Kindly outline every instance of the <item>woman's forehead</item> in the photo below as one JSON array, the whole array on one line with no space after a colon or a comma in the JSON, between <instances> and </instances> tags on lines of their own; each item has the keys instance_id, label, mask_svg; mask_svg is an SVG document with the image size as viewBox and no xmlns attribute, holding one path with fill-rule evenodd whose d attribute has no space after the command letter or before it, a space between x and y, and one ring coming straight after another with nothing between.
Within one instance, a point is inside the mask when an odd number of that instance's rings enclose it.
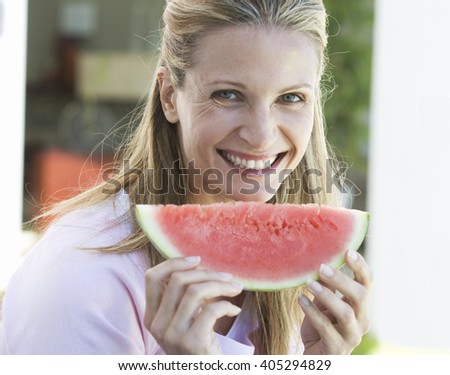
<instances>
[{"instance_id":1,"label":"woman's forehead","mask_svg":"<svg viewBox=\"0 0 450 375\"><path fill-rule=\"evenodd\" d=\"M321 63L317 47L313 40L304 33L277 28L238 26L231 26L216 30L202 38L199 42L194 53L194 64L187 72L187 76L191 76L198 83L209 84L222 81L232 81L243 85L256 79L281 81L280 84L288 84L293 81L305 85L315 86Z\"/></svg>"}]
</instances>

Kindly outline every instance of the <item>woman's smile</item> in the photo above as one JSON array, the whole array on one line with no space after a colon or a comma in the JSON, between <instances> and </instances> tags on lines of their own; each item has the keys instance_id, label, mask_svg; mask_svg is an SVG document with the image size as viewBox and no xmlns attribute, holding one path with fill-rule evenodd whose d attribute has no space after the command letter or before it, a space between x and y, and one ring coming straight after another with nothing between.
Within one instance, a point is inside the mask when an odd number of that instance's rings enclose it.
<instances>
[{"instance_id":1,"label":"woman's smile","mask_svg":"<svg viewBox=\"0 0 450 375\"><path fill-rule=\"evenodd\" d=\"M253 155L227 149L229 150L218 150L219 155L223 158L230 167L238 169L239 173L256 176L260 176L272 173L276 170L282 159L286 154L286 152L262 155Z\"/></svg>"}]
</instances>

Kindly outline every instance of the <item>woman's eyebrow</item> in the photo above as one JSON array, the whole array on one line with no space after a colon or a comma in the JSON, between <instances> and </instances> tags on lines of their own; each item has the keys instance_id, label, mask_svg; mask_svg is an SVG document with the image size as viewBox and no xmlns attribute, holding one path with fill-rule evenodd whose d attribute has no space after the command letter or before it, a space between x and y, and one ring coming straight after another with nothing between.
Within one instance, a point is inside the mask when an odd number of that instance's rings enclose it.
<instances>
[{"instance_id":1,"label":"woman's eyebrow","mask_svg":"<svg viewBox=\"0 0 450 375\"><path fill-rule=\"evenodd\" d=\"M246 85L240 82L225 80L215 80L207 84L207 86L210 86L224 84L241 88L242 89L246 89L247 87Z\"/></svg>"},{"instance_id":2,"label":"woman's eyebrow","mask_svg":"<svg viewBox=\"0 0 450 375\"><path fill-rule=\"evenodd\" d=\"M299 89L308 89L312 90L312 85L308 83L298 83L300 84L293 85L281 90L282 91L291 91Z\"/></svg>"},{"instance_id":3,"label":"woman's eyebrow","mask_svg":"<svg viewBox=\"0 0 450 375\"><path fill-rule=\"evenodd\" d=\"M244 90L248 87L243 83L235 81L225 80L215 80L207 84L207 86L211 86L223 84L240 88ZM308 89L312 90L312 85L308 83L304 82L302 82L279 90L280 92L284 92L293 91L300 89Z\"/></svg>"}]
</instances>

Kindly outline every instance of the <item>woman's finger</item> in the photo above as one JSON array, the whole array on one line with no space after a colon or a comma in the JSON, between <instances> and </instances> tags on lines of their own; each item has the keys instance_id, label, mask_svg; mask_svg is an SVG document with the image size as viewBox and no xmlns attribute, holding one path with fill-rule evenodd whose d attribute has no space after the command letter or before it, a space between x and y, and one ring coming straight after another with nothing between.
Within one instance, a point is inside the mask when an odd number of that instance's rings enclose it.
<instances>
[{"instance_id":1,"label":"woman's finger","mask_svg":"<svg viewBox=\"0 0 450 375\"><path fill-rule=\"evenodd\" d=\"M319 283L313 280L308 282L308 289L315 297L314 301L318 300L322 304L326 307L327 311L326 315L331 314L337 322L337 330L343 337L350 347L354 347L359 343L361 335L360 329L353 308L339 297L333 292Z\"/></svg>"},{"instance_id":2,"label":"woman's finger","mask_svg":"<svg viewBox=\"0 0 450 375\"><path fill-rule=\"evenodd\" d=\"M185 294L182 299L173 320L172 320L171 324L177 325L180 330L187 330L193 324L194 320L198 319L198 313L203 311L203 307L208 305L211 302L206 302L222 297L234 297L242 292L242 285L226 282L214 281L210 281L199 284L193 284L188 287Z\"/></svg>"},{"instance_id":3,"label":"woman's finger","mask_svg":"<svg viewBox=\"0 0 450 375\"><path fill-rule=\"evenodd\" d=\"M190 322L206 298L207 299L223 296L234 296L240 293L241 289L234 287L229 281L233 275L219 273L205 269L195 269L191 270L174 272L170 277L155 318L160 326L166 327L170 324L176 324L181 329L189 329Z\"/></svg>"},{"instance_id":4,"label":"woman's finger","mask_svg":"<svg viewBox=\"0 0 450 375\"><path fill-rule=\"evenodd\" d=\"M320 337L323 343L326 353L339 353L342 349L343 345L343 341L342 337L328 317L317 308L306 295L302 294L299 299L300 304L305 315L310 321L312 326Z\"/></svg>"},{"instance_id":5,"label":"woman's finger","mask_svg":"<svg viewBox=\"0 0 450 375\"><path fill-rule=\"evenodd\" d=\"M239 314L241 310L239 307L226 300L221 300L214 302L210 302L204 306L196 319L193 324L191 328L190 333L191 338L196 339L194 338L201 339L213 332L216 321L221 318L227 316L231 317Z\"/></svg>"},{"instance_id":6,"label":"woman's finger","mask_svg":"<svg viewBox=\"0 0 450 375\"><path fill-rule=\"evenodd\" d=\"M150 328L151 323L157 312L165 289L165 285L169 277L173 272L192 269L198 266L200 262L200 257L189 257L185 258L175 258L165 261L150 269L145 273L146 295L146 309L144 321L147 328Z\"/></svg>"},{"instance_id":7,"label":"woman's finger","mask_svg":"<svg viewBox=\"0 0 450 375\"><path fill-rule=\"evenodd\" d=\"M320 281L329 288L340 292L353 308L358 319L363 318L367 315L368 311L369 297L368 289L356 280L350 277L339 270L334 269L324 264L320 268Z\"/></svg>"},{"instance_id":8,"label":"woman's finger","mask_svg":"<svg viewBox=\"0 0 450 375\"><path fill-rule=\"evenodd\" d=\"M373 277L372 272L365 260L363 256L355 251L349 250L346 255L346 261L347 265L351 268L355 276L355 280L368 289L371 285Z\"/></svg>"},{"instance_id":9,"label":"woman's finger","mask_svg":"<svg viewBox=\"0 0 450 375\"><path fill-rule=\"evenodd\" d=\"M331 319L331 314L328 313L327 310L326 306L321 303L320 300L314 298L312 302L317 306L317 308L321 311ZM336 290L329 286L328 286L320 280L316 280L318 283L325 287L327 287L334 293Z\"/></svg>"}]
</instances>

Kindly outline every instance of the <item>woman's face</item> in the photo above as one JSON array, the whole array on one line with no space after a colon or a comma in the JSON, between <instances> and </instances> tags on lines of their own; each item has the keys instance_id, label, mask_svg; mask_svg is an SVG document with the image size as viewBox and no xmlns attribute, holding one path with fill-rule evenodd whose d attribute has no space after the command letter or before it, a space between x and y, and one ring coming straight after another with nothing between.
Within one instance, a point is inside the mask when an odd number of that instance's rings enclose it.
<instances>
[{"instance_id":1,"label":"woman's face","mask_svg":"<svg viewBox=\"0 0 450 375\"><path fill-rule=\"evenodd\" d=\"M319 57L311 39L299 33L272 27L235 26L214 31L202 39L194 54L194 65L186 73L183 88L174 89L170 96L172 112L168 114L177 126L185 165L189 165L189 195L191 203L206 203L231 200L254 201L267 201L271 199L284 179L300 162L308 145L312 131L314 107L319 68Z\"/></svg>"}]
</instances>

